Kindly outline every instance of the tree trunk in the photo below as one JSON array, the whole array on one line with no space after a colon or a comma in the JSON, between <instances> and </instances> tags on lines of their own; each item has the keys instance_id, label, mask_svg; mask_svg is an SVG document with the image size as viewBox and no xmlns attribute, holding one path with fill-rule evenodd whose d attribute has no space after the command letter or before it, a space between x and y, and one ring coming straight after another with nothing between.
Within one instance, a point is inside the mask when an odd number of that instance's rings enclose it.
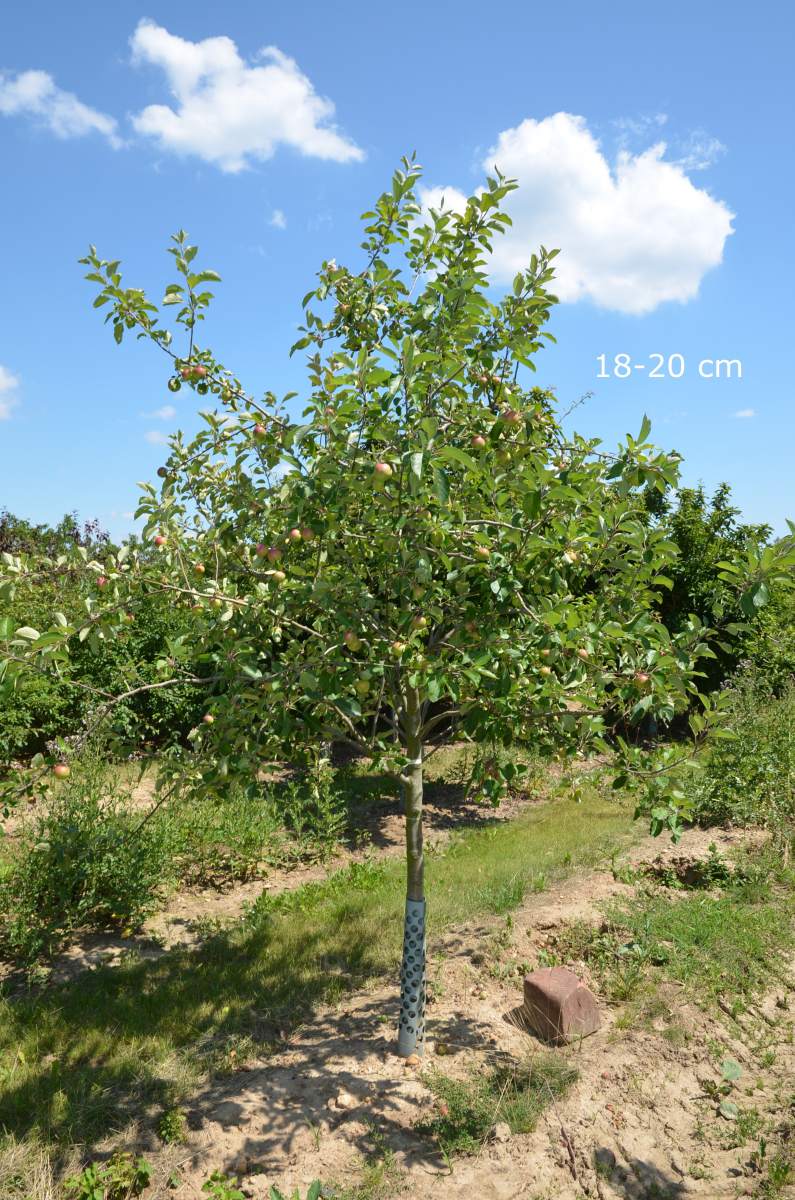
<instances>
[{"instance_id":1,"label":"tree trunk","mask_svg":"<svg viewBox=\"0 0 795 1200\"><path fill-rule=\"evenodd\" d=\"M405 1057L423 1052L426 988L424 866L422 821L423 783L420 703L417 691L412 691L407 698L404 732L408 761L403 777L403 790L405 809L407 886L401 978L401 997L398 1042L398 1053Z\"/></svg>"}]
</instances>

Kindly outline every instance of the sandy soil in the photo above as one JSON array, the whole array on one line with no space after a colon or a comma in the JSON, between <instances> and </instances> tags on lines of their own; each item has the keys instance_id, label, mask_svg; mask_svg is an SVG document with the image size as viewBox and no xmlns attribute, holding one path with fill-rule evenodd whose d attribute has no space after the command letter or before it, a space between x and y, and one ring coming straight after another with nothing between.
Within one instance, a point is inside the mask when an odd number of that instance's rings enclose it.
<instances>
[{"instance_id":1,"label":"sandy soil","mask_svg":"<svg viewBox=\"0 0 795 1200\"><path fill-rule=\"evenodd\" d=\"M392 1053L397 1001L393 986L354 995L293 1033L280 1053L216 1081L192 1097L188 1109L189 1139L184 1147L148 1147L160 1180L178 1163L184 1180L178 1190L153 1193L181 1200L199 1200L201 1183L213 1169L239 1174L244 1196L264 1200L274 1182L288 1194L318 1178L351 1184L360 1178L364 1160L380 1145L395 1152L395 1173L389 1194L433 1200L458 1196L482 1200L565 1200L585 1196L608 1200L749 1196L758 1184L748 1160L754 1143L734 1146L736 1127L719 1116L700 1081L719 1079L713 1045L742 1065L738 1101L774 1126L792 1100L795 1065L793 1018L781 985L760 1003L758 1013L737 1021L705 1014L673 985L662 993L670 1009L652 1023L629 1025L602 1000L603 1028L577 1045L552 1051L576 1064L580 1078L566 1097L548 1109L534 1133L485 1141L479 1154L448 1164L414 1129L419 1120L433 1111L434 1099L424 1080L434 1066L461 1077L499 1061L520 1060L547 1050L515 1020L522 980L494 969L495 961L534 960L560 926L574 919L600 920L599 903L632 890L605 871L578 876L525 903L513 916L513 929L496 920L455 929L432 948L432 1001L428 1017L428 1044L424 1061L409 1067ZM627 854L633 862L704 856L713 840L730 859L740 836L690 831L678 848L648 841ZM584 963L570 965L591 985ZM773 1050L771 1066L763 1066L762 1050ZM441 1042L445 1057L433 1053Z\"/></svg>"}]
</instances>

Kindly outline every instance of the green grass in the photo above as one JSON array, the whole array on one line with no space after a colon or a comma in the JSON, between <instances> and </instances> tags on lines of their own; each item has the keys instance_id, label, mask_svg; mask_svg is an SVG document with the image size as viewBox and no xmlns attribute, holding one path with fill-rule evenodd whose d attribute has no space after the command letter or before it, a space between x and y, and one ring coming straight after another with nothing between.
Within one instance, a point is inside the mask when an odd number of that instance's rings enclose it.
<instances>
[{"instance_id":1,"label":"green grass","mask_svg":"<svg viewBox=\"0 0 795 1200\"><path fill-rule=\"evenodd\" d=\"M56 1159L75 1142L88 1148L142 1115L154 1123L159 1112L175 1106L206 1070L231 1064L231 1049L241 1058L254 1046L265 1047L278 1031L310 1016L318 1006L375 977L397 976L404 891L401 863L394 861L380 866L352 868L283 900L258 905L248 921L193 950L173 952L153 962L134 962L90 972L74 983L28 999L0 1002L0 1126L9 1136L53 1147ZM461 835L447 853L429 858L430 939L450 925L504 911L507 896L516 904L542 873L548 880L577 866L605 861L618 841L630 837L630 815L612 799L592 792L581 804L565 799L536 807L515 821Z\"/></svg>"},{"instance_id":2,"label":"green grass","mask_svg":"<svg viewBox=\"0 0 795 1200\"><path fill-rule=\"evenodd\" d=\"M606 922L601 931L582 923L571 926L559 940L554 952L557 959L586 958L594 967L605 995L617 1003L643 994L648 1002L655 979L664 978L679 981L690 994L706 1005L726 997L740 1010L753 998L782 982L781 959L795 947L795 873L785 869L769 848L749 857L733 883L718 892L691 891L672 897L669 891L641 888L631 900L612 903L606 911Z\"/></svg>"},{"instance_id":3,"label":"green grass","mask_svg":"<svg viewBox=\"0 0 795 1200\"><path fill-rule=\"evenodd\" d=\"M474 1075L468 1080L455 1079L434 1070L426 1074L424 1080L437 1099L438 1114L418 1127L418 1131L434 1139L443 1155L448 1159L460 1154L477 1154L497 1122L507 1122L512 1134L531 1133L545 1108L568 1090L578 1077L577 1069L555 1055L536 1055L533 1060L522 1066L499 1067L485 1074Z\"/></svg>"}]
</instances>

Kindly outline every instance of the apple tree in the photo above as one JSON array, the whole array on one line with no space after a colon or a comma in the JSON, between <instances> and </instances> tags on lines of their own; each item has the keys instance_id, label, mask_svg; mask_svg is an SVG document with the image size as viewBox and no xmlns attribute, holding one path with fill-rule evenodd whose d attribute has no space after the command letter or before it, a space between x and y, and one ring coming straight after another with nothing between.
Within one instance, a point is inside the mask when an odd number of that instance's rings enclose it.
<instances>
[{"instance_id":1,"label":"apple tree","mask_svg":"<svg viewBox=\"0 0 795 1200\"><path fill-rule=\"evenodd\" d=\"M337 739L400 783L405 800L406 902L399 1049L405 1056L421 1048L424 1028L425 908L422 813L424 763L450 733L477 746L471 786L494 801L520 772L521 747L545 745L563 752L612 751L622 759L621 780L646 769L627 730L651 713L664 724L693 704L697 735L715 718L713 702L698 695L698 662L710 653L705 630L693 619L673 637L653 614L675 549L645 513L644 488L668 489L676 483L678 459L649 445L649 422L609 454L598 441L564 433L552 394L532 385L534 360L548 338L554 252L540 248L501 297L489 289L489 249L510 221L501 206L514 184L497 174L460 211L424 211L418 199L419 168L406 160L364 221L363 263L355 270L327 260L303 303L303 326L293 351L306 353L306 389L298 396L251 395L199 335L218 275L197 265L197 250L180 231L171 245L174 274L159 305L123 281L118 263L87 255L88 277L118 343L129 333L153 343L166 356L171 390L189 389L213 402L194 438L175 435L157 485L142 488L145 549L89 556L78 551L47 561L5 556L0 588L23 590L44 574L82 580L87 615L79 623L59 613L48 630L0 626L3 687L33 669L68 675L75 639L97 645L118 636L144 597L158 592L193 610L194 624L164 649L158 681L128 688L193 684L207 690L205 719L185 747L172 749L162 763L163 783L218 792L234 783L255 789L268 761L300 758ZM664 772L653 766L653 821L677 828L682 799L663 786ZM92 728L111 718L118 695L96 697ZM777 567L769 562L736 586L758 588ZM12 778L6 792L29 784ZM52 770L42 759L31 770Z\"/></svg>"}]
</instances>

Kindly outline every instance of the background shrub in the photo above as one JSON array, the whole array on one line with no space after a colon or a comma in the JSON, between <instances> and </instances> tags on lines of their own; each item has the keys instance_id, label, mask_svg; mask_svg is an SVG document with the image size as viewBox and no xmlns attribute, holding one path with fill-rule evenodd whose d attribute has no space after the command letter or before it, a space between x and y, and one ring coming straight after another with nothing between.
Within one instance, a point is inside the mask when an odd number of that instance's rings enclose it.
<instances>
[{"instance_id":1,"label":"background shrub","mask_svg":"<svg viewBox=\"0 0 795 1200\"><path fill-rule=\"evenodd\" d=\"M0 942L8 955L30 961L52 953L75 931L136 928L156 906L162 891L173 876L173 849L166 821L143 821L143 814L128 812L129 792L115 781L113 771L93 760L77 766L72 777L55 791L42 814L23 832L19 852L0 885Z\"/></svg>"},{"instance_id":2,"label":"background shrub","mask_svg":"<svg viewBox=\"0 0 795 1200\"><path fill-rule=\"evenodd\" d=\"M795 816L795 686L790 685L780 698L774 695L765 678L753 669L738 674L732 686L733 724L734 739L715 741L703 771L694 776L695 820L704 825L726 824L759 825L781 831Z\"/></svg>"},{"instance_id":3,"label":"background shrub","mask_svg":"<svg viewBox=\"0 0 795 1200\"><path fill-rule=\"evenodd\" d=\"M780 696L795 686L795 596L779 591L774 591L768 605L761 609L756 620L746 634L742 644L742 657L767 690L773 695Z\"/></svg>"}]
</instances>

